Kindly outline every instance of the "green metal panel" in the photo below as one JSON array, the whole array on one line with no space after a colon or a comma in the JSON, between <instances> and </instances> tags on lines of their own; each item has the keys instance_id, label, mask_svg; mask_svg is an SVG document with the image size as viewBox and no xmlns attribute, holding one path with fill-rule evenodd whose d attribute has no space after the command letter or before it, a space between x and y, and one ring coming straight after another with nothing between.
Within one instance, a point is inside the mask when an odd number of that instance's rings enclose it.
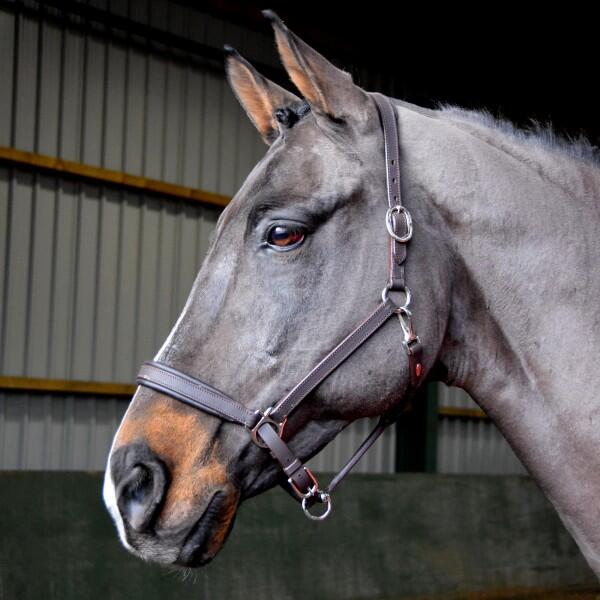
<instances>
[{"instance_id":1,"label":"green metal panel","mask_svg":"<svg viewBox=\"0 0 600 600\"><path fill-rule=\"evenodd\" d=\"M333 517L325 523L308 523L295 503L279 489L244 503L225 549L213 562L188 578L130 556L118 543L115 531L101 502L101 475L71 472L44 473L4 472L0 476L0 598L26 600L151 599L235 599L378 598L457 598L472 590L503 590L503 597L530 597L522 589L563 589L569 586L596 586L596 580L546 500L531 480L522 477L446 476L421 474L352 476L336 493ZM521 588L521 595L506 592Z\"/></svg>"}]
</instances>

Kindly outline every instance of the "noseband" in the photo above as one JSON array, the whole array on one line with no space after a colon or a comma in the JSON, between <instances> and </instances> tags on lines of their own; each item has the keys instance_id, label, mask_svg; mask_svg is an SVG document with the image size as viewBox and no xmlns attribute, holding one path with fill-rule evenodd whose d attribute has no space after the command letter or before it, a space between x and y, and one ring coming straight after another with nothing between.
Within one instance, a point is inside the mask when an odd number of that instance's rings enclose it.
<instances>
[{"instance_id":1,"label":"noseband","mask_svg":"<svg viewBox=\"0 0 600 600\"><path fill-rule=\"evenodd\" d=\"M394 315L398 316L403 336L402 343L408 355L411 387L416 388L420 382L423 370L421 359L422 347L413 327L410 306L411 295L404 278L404 264L406 257L406 245L412 236L413 229L411 215L401 203L398 132L395 111L389 98L378 93L370 93L377 105L384 136L388 205L385 222L389 238L389 279L381 294L381 301L375 310L310 371L286 396L263 411L252 410L213 387L165 364L153 361L144 363L137 377L137 383L228 421L246 427L253 442L262 448L267 448L283 470L293 493L301 503L305 513L310 519L323 520L331 511L331 493L388 426L395 421L396 415L390 412L381 416L377 425L346 464L325 489L321 489L314 475L291 450L283 438L287 418L311 392ZM404 296L404 303L398 306L389 296L391 292L401 292ZM324 511L317 515L311 513L310 508L317 503L325 503Z\"/></svg>"}]
</instances>

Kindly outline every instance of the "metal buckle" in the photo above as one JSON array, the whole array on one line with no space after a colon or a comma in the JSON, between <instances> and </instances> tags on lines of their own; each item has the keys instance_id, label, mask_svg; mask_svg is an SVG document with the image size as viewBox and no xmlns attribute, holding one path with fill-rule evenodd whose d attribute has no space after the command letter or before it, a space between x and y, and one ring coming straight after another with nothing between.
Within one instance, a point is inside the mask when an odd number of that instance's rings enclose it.
<instances>
[{"instance_id":1,"label":"metal buckle","mask_svg":"<svg viewBox=\"0 0 600 600\"><path fill-rule=\"evenodd\" d=\"M256 410L255 413L262 416L261 417L258 422L251 430L251 438L255 444L263 448L268 448L268 445L263 442L258 434L258 429L263 425L267 423L274 426L280 438L285 424L285 420L281 423L276 421L269 416L272 411L275 408L271 406L263 412Z\"/></svg>"},{"instance_id":2,"label":"metal buckle","mask_svg":"<svg viewBox=\"0 0 600 600\"><path fill-rule=\"evenodd\" d=\"M411 215L405 207L400 204L389 207L386 213L386 227L389 234L393 239L400 243L406 243L412 238L413 232L413 224ZM400 215L404 215L406 227L406 233L402 236L397 234L395 230L395 225L394 214Z\"/></svg>"},{"instance_id":3,"label":"metal buckle","mask_svg":"<svg viewBox=\"0 0 600 600\"><path fill-rule=\"evenodd\" d=\"M309 498L313 496L319 491L318 486L319 484L311 470L305 466L302 466L304 470L313 482L314 485L310 487L308 491L304 493L300 490L294 482L292 478L288 478L288 482L297 496L301 499L305 499Z\"/></svg>"}]
</instances>

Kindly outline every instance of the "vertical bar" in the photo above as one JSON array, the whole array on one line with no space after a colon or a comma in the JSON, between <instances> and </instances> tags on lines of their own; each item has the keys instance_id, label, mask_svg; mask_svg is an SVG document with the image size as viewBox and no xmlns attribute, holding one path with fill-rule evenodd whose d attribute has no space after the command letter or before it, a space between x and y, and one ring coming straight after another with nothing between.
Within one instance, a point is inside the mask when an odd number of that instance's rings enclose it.
<instances>
[{"instance_id":1,"label":"vertical bar","mask_svg":"<svg viewBox=\"0 0 600 600\"><path fill-rule=\"evenodd\" d=\"M412 399L408 410L400 414L396 424L396 459L395 472L435 472L437 459L437 383L431 383L422 387Z\"/></svg>"},{"instance_id":2,"label":"vertical bar","mask_svg":"<svg viewBox=\"0 0 600 600\"><path fill-rule=\"evenodd\" d=\"M424 470L428 473L433 473L437 472L437 455L438 433L438 425L439 421L438 412L438 394L439 386L438 382L432 382L427 384L426 389L425 435L425 459Z\"/></svg>"}]
</instances>

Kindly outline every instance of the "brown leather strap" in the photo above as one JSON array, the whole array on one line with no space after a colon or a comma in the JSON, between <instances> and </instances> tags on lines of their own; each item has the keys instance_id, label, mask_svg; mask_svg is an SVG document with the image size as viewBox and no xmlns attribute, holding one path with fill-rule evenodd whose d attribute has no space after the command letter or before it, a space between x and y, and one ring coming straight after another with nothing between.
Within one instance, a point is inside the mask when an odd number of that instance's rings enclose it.
<instances>
[{"instance_id":1,"label":"brown leather strap","mask_svg":"<svg viewBox=\"0 0 600 600\"><path fill-rule=\"evenodd\" d=\"M260 415L255 412L249 410L242 404L209 385L162 363L149 361L143 364L137 376L137 383L177 399L191 406L227 420L251 428L258 422Z\"/></svg>"},{"instance_id":2,"label":"brown leather strap","mask_svg":"<svg viewBox=\"0 0 600 600\"><path fill-rule=\"evenodd\" d=\"M277 460L287 477L289 482L297 496L301 497L308 493L313 486L318 486L317 482L311 472L292 452L284 441L279 436L276 430L270 424L264 424L259 428L258 433L261 439L268 447L273 457Z\"/></svg>"},{"instance_id":3,"label":"brown leather strap","mask_svg":"<svg viewBox=\"0 0 600 600\"><path fill-rule=\"evenodd\" d=\"M344 466L335 476L327 487L327 492L332 493L333 491L350 472L368 450L388 427L396 420L387 416L382 416L379 420L376 426L355 452L352 455Z\"/></svg>"},{"instance_id":4,"label":"brown leather strap","mask_svg":"<svg viewBox=\"0 0 600 600\"><path fill-rule=\"evenodd\" d=\"M399 141L396 114L388 98L379 93L374 92L370 93L377 105L383 131L388 203L389 208L402 206L400 171ZM391 238L389 258L390 278L390 290L403 290L405 285L404 264L406 257L406 245ZM392 217L393 229L400 236L407 234L405 220L395 213Z\"/></svg>"}]
</instances>

